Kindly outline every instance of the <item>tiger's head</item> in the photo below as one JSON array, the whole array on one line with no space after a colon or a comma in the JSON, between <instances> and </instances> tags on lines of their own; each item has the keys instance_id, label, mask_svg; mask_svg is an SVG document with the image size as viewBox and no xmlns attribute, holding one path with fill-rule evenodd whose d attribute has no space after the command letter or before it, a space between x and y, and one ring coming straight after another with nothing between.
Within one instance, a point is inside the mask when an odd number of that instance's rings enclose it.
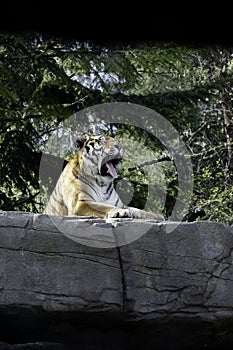
<instances>
[{"instance_id":1,"label":"tiger's head","mask_svg":"<svg viewBox=\"0 0 233 350\"><path fill-rule=\"evenodd\" d=\"M123 154L123 150L121 146L114 138L107 136L91 136L82 141L80 152L81 152L81 156L79 159L79 164L81 173L98 179L103 182L110 182L118 177L118 171L120 170Z\"/></svg>"}]
</instances>

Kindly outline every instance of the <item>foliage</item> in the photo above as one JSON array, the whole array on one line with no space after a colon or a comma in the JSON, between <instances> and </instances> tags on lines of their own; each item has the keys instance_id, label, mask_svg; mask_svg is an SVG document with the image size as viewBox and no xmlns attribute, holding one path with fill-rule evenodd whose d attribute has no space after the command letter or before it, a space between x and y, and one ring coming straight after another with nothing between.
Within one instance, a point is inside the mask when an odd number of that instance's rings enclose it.
<instances>
[{"instance_id":1,"label":"foliage","mask_svg":"<svg viewBox=\"0 0 233 350\"><path fill-rule=\"evenodd\" d=\"M71 115L87 107L100 103L121 101L136 103L153 109L168 119L179 132L188 147L192 159L194 174L194 191L187 217L199 206L205 210L205 219L220 221L229 224L233 222L232 208L233 136L232 98L233 78L233 48L181 45L167 42L163 43L147 42L103 43L53 37L43 33L25 32L21 34L5 33L0 34L0 129L1 154L0 171L1 185L0 201L2 210L22 210L40 212L44 206L39 193L39 167L43 146L60 123ZM127 170L136 164L125 164L121 175L128 183L130 193L134 193L130 204L143 207L149 196L154 197L154 206L159 208L163 204L156 200L159 189L158 183L162 173L163 186L166 190L165 216L169 217L177 194L177 176L176 169L172 161L167 161L160 164L159 171L152 172L153 165L145 167L144 172ZM165 154L166 150L156 139L136 128L117 125L117 137L128 139L130 144L133 139L147 147L151 157L158 158ZM148 192L148 187L151 183L156 187L155 192Z\"/></svg>"}]
</instances>

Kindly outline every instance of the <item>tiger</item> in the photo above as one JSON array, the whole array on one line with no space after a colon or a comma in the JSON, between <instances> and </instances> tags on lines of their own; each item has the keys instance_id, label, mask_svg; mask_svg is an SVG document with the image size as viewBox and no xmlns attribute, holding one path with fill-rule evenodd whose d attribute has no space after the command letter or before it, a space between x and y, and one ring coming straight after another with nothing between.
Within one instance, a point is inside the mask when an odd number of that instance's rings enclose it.
<instances>
[{"instance_id":1,"label":"tiger","mask_svg":"<svg viewBox=\"0 0 233 350\"><path fill-rule=\"evenodd\" d=\"M68 216L76 215L77 216L96 216L103 219L116 218L127 218L150 219L161 221L165 220L162 215L132 207L129 207L124 205L115 189L114 180L118 178L118 173L121 167L123 156L123 149L119 142L114 138L109 136L97 135L99 136L89 136L80 141L80 148L68 162L61 174L53 191L45 208L44 213L49 215Z\"/></svg>"}]
</instances>

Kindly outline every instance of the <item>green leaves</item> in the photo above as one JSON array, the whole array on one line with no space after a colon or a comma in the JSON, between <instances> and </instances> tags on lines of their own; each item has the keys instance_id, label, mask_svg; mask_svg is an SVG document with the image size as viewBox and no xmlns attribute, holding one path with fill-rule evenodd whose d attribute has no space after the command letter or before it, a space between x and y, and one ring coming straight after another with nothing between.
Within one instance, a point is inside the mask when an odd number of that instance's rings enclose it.
<instances>
[{"instance_id":1,"label":"green leaves","mask_svg":"<svg viewBox=\"0 0 233 350\"><path fill-rule=\"evenodd\" d=\"M154 42L126 43L111 42L103 43L62 39L39 33L25 33L19 34L0 33L0 140L1 146L0 171L1 209L41 211L43 206L38 193L38 173L42 146L59 123L73 114L85 108L99 103L115 101L136 103L153 109L168 119L179 132L192 154L195 190L190 208L190 213L198 207L205 207L206 219L220 220L226 223L232 223L232 171L227 167L230 158L233 120L232 111L233 81L233 49L217 47L197 47L181 45L174 43L158 43ZM118 135L130 140L132 138L143 144L159 158L166 150L159 141L135 127L118 126ZM177 195L177 178L176 169L168 162L163 164L164 182L167 187L167 198L164 213L169 216ZM125 171L125 178L133 183L135 190L135 205L142 206L148 193L146 188L148 181L145 174L132 173ZM152 178L155 184L159 175L154 174ZM150 166L146 170L150 173Z\"/></svg>"}]
</instances>

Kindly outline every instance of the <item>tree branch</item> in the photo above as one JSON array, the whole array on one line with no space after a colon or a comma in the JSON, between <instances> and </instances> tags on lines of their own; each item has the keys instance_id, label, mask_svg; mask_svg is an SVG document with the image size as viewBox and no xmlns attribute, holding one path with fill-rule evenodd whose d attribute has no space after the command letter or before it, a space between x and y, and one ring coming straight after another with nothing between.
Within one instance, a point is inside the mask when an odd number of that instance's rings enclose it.
<instances>
[{"instance_id":1,"label":"tree branch","mask_svg":"<svg viewBox=\"0 0 233 350\"><path fill-rule=\"evenodd\" d=\"M172 161L172 158L170 156L166 155L160 158L156 159L155 159L151 161L147 161L138 165L134 167L128 168L128 171L139 170L143 173L145 172L142 170L145 166L154 164L165 161Z\"/></svg>"}]
</instances>

